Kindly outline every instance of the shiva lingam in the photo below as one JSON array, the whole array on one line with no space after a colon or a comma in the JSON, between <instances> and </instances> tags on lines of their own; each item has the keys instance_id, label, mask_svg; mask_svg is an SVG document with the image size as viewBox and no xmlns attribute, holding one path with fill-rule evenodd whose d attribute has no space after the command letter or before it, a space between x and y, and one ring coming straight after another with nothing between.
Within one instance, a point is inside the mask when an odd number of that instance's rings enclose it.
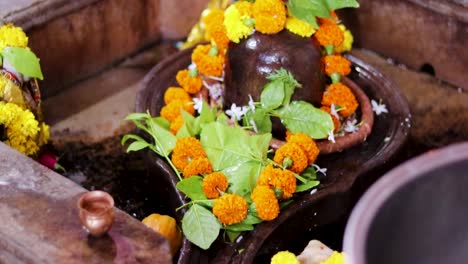
<instances>
[{"instance_id":1,"label":"shiva lingam","mask_svg":"<svg viewBox=\"0 0 468 264\"><path fill-rule=\"evenodd\" d=\"M111 195L103 191L90 191L92 192L87 192L81 195L78 201L79 215L80 220L82 225L91 235L95 237L99 237L107 233L111 227L114 220L114 201Z\"/></svg>"}]
</instances>

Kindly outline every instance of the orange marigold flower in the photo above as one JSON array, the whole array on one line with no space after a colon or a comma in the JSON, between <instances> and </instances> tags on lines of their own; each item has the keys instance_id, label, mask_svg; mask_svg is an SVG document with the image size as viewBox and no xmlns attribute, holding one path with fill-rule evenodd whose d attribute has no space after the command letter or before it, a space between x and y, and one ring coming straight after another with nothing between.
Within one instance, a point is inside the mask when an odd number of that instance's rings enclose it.
<instances>
[{"instance_id":1,"label":"orange marigold flower","mask_svg":"<svg viewBox=\"0 0 468 264\"><path fill-rule=\"evenodd\" d=\"M344 39L344 35L343 31L339 28L337 24L331 23L326 23L321 25L314 35L319 43L323 46L327 46L332 45L335 47L337 47L342 43Z\"/></svg>"},{"instance_id":2,"label":"orange marigold flower","mask_svg":"<svg viewBox=\"0 0 468 264\"><path fill-rule=\"evenodd\" d=\"M311 137L304 133L297 133L291 135L287 138L287 142L290 143L296 143L305 153L308 159L308 164L313 164L315 161L319 153L319 150L315 142Z\"/></svg>"},{"instance_id":3,"label":"orange marigold flower","mask_svg":"<svg viewBox=\"0 0 468 264\"><path fill-rule=\"evenodd\" d=\"M191 101L173 100L168 104L163 107L162 108L160 112L160 116L172 122L179 116L181 115L181 110L184 110L192 115L193 115L195 111L193 106L193 102Z\"/></svg>"},{"instance_id":4,"label":"orange marigold flower","mask_svg":"<svg viewBox=\"0 0 468 264\"><path fill-rule=\"evenodd\" d=\"M192 101L192 99L190 95L183 89L179 87L170 87L165 91L164 96L164 100L165 104L169 104L171 102L175 100L190 101Z\"/></svg>"},{"instance_id":5,"label":"orange marigold flower","mask_svg":"<svg viewBox=\"0 0 468 264\"><path fill-rule=\"evenodd\" d=\"M279 164L283 164L284 159L288 158L291 159L292 163L291 167L288 168L294 172L300 174L308 165L308 159L305 153L300 146L295 143L287 143L277 149L274 157L274 161Z\"/></svg>"},{"instance_id":6,"label":"orange marigold flower","mask_svg":"<svg viewBox=\"0 0 468 264\"><path fill-rule=\"evenodd\" d=\"M270 187L262 185L257 185L254 189L251 195L251 200L255 203L255 207L259 218L265 221L273 220L278 216L280 211L279 206L278 199L277 201L274 191Z\"/></svg>"},{"instance_id":7,"label":"orange marigold flower","mask_svg":"<svg viewBox=\"0 0 468 264\"><path fill-rule=\"evenodd\" d=\"M205 75L212 76L221 76L223 72L224 62L224 56L219 51L217 55L210 54L210 50L214 47L211 45L198 45L194 50L191 57L192 60L196 65L199 72Z\"/></svg>"},{"instance_id":8,"label":"orange marigold flower","mask_svg":"<svg viewBox=\"0 0 468 264\"><path fill-rule=\"evenodd\" d=\"M206 154L199 140L193 137L187 137L185 138L181 138L177 139L176 144L172 153L171 159L174 165L179 171L183 171L190 161L200 157L206 157Z\"/></svg>"},{"instance_id":9,"label":"orange marigold flower","mask_svg":"<svg viewBox=\"0 0 468 264\"><path fill-rule=\"evenodd\" d=\"M170 132L175 135L176 135L179 130L184 124L185 122L182 116L183 115L179 115L174 121L170 123Z\"/></svg>"},{"instance_id":10,"label":"orange marigold flower","mask_svg":"<svg viewBox=\"0 0 468 264\"><path fill-rule=\"evenodd\" d=\"M253 4L252 14L255 20L255 29L260 32L266 34L274 34L279 32L284 29L286 22L286 8L282 0L256 0Z\"/></svg>"},{"instance_id":11,"label":"orange marigold flower","mask_svg":"<svg viewBox=\"0 0 468 264\"><path fill-rule=\"evenodd\" d=\"M252 8L253 4L251 2L245 1L238 1L233 4L234 5L235 5L241 16L250 17L254 16L253 15L253 11Z\"/></svg>"},{"instance_id":12,"label":"orange marigold flower","mask_svg":"<svg viewBox=\"0 0 468 264\"><path fill-rule=\"evenodd\" d=\"M213 171L212 166L209 160L205 157L197 157L190 161L187 166L183 169L183 174L184 178L189 178L189 177L198 175L207 174L211 173Z\"/></svg>"},{"instance_id":13,"label":"orange marigold flower","mask_svg":"<svg viewBox=\"0 0 468 264\"><path fill-rule=\"evenodd\" d=\"M319 18L319 21L320 25L327 24L327 23L336 24L339 20L338 16L337 15L334 10L331 10L330 13L331 17L329 18Z\"/></svg>"},{"instance_id":14,"label":"orange marigold flower","mask_svg":"<svg viewBox=\"0 0 468 264\"><path fill-rule=\"evenodd\" d=\"M272 164L269 165L263 169L257 181L257 185L267 186L274 187L283 191L282 199L287 199L291 197L296 190L296 179L293 173L288 170L284 170L280 168L274 168Z\"/></svg>"},{"instance_id":15,"label":"orange marigold flower","mask_svg":"<svg viewBox=\"0 0 468 264\"><path fill-rule=\"evenodd\" d=\"M340 119L339 121L338 117L332 114L331 113L331 108L327 106L321 106L320 109L330 114L331 117L334 124L334 132L337 132L341 126Z\"/></svg>"},{"instance_id":16,"label":"orange marigold flower","mask_svg":"<svg viewBox=\"0 0 468 264\"><path fill-rule=\"evenodd\" d=\"M223 26L224 20L224 10L218 9L213 9L210 13L203 18L203 21L205 25L205 39L214 41L220 50L225 51L230 41L226 33L226 29L224 25Z\"/></svg>"},{"instance_id":17,"label":"orange marigold flower","mask_svg":"<svg viewBox=\"0 0 468 264\"><path fill-rule=\"evenodd\" d=\"M209 174L203 179L202 186L203 191L207 197L207 198L211 199L220 197L220 192L225 192L228 186L228 181L225 175L220 172L214 172Z\"/></svg>"},{"instance_id":18,"label":"orange marigold flower","mask_svg":"<svg viewBox=\"0 0 468 264\"><path fill-rule=\"evenodd\" d=\"M350 88L345 85L341 83L336 83L328 86L325 91L323 95L322 101L322 105L329 106L333 104L340 107L342 109L337 113L343 117L347 117L354 113L359 105L355 97Z\"/></svg>"},{"instance_id":19,"label":"orange marigold flower","mask_svg":"<svg viewBox=\"0 0 468 264\"><path fill-rule=\"evenodd\" d=\"M199 92L202 87L202 80L201 76L198 75L194 77L190 76L190 72L188 69L184 69L177 72L176 79L179 84L187 93L194 94Z\"/></svg>"},{"instance_id":20,"label":"orange marigold flower","mask_svg":"<svg viewBox=\"0 0 468 264\"><path fill-rule=\"evenodd\" d=\"M238 195L234 194L224 194L219 198L214 201L213 214L219 219L221 223L225 225L229 225L238 223L242 221L246 218L248 209L248 205L246 200L242 197Z\"/></svg>"},{"instance_id":21,"label":"orange marigold flower","mask_svg":"<svg viewBox=\"0 0 468 264\"><path fill-rule=\"evenodd\" d=\"M325 73L329 76L330 76L334 73L338 73L342 76L345 76L351 73L351 64L349 60L348 60L344 57L340 55L328 55L323 57L323 64L325 69Z\"/></svg>"}]
</instances>

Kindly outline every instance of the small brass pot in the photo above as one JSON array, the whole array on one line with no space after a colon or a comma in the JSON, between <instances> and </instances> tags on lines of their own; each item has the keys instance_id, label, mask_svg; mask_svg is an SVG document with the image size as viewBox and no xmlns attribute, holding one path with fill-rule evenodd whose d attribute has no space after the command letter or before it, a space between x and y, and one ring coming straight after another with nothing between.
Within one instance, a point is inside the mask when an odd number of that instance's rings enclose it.
<instances>
[{"instance_id":1,"label":"small brass pot","mask_svg":"<svg viewBox=\"0 0 468 264\"><path fill-rule=\"evenodd\" d=\"M114 220L114 201L111 195L103 191L91 191L85 193L81 195L78 201L79 215L81 223L89 233L93 236L98 237L103 235L108 232Z\"/></svg>"}]
</instances>

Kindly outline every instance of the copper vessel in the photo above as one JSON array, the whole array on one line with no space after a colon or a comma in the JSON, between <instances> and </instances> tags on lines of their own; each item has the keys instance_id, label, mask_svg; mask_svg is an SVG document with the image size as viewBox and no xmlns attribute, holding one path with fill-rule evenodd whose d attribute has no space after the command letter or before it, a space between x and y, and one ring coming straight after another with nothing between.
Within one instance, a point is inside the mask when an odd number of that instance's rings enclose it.
<instances>
[{"instance_id":1,"label":"copper vessel","mask_svg":"<svg viewBox=\"0 0 468 264\"><path fill-rule=\"evenodd\" d=\"M85 193L81 195L78 201L79 215L81 223L86 230L93 236L99 237L105 234L110 228L113 222L114 218L114 201L111 195L103 191L91 191Z\"/></svg>"}]
</instances>

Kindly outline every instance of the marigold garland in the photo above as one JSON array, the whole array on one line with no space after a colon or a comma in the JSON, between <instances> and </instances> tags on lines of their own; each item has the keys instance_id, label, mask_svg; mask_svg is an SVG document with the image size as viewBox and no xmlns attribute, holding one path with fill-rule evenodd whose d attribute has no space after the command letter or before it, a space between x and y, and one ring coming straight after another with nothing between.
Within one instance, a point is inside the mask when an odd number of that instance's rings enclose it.
<instances>
[{"instance_id":1,"label":"marigold garland","mask_svg":"<svg viewBox=\"0 0 468 264\"><path fill-rule=\"evenodd\" d=\"M184 119L183 119L182 115L179 115L178 117L173 120L174 121L170 123L170 125L169 129L172 134L176 135L177 133L180 129L185 123Z\"/></svg>"},{"instance_id":2,"label":"marigold garland","mask_svg":"<svg viewBox=\"0 0 468 264\"><path fill-rule=\"evenodd\" d=\"M260 174L259 178L257 180L257 185L262 185L277 188L283 192L281 199L287 199L291 198L293 194L296 190L296 179L294 175L291 171L278 168L274 168L272 164L270 164L264 168Z\"/></svg>"},{"instance_id":3,"label":"marigold garland","mask_svg":"<svg viewBox=\"0 0 468 264\"><path fill-rule=\"evenodd\" d=\"M223 26L224 20L224 10L220 9L213 9L208 15L203 18L203 21L205 25L205 39L211 39L221 51L221 52L225 53L227 47L230 41L226 34L226 27Z\"/></svg>"},{"instance_id":4,"label":"marigold garland","mask_svg":"<svg viewBox=\"0 0 468 264\"><path fill-rule=\"evenodd\" d=\"M259 218L265 221L269 221L275 219L279 214L280 209L279 208L279 204L274 192L270 187L262 185L257 185L254 189L251 195L251 198L255 205L256 210Z\"/></svg>"},{"instance_id":5,"label":"marigold garland","mask_svg":"<svg viewBox=\"0 0 468 264\"><path fill-rule=\"evenodd\" d=\"M213 170L212 166L208 158L204 157L196 157L188 163L188 164L183 170L183 174L184 178L188 178L192 176L207 174L211 173Z\"/></svg>"},{"instance_id":6,"label":"marigold garland","mask_svg":"<svg viewBox=\"0 0 468 264\"><path fill-rule=\"evenodd\" d=\"M12 24L10 23L0 27L0 51L1 51L6 47L16 47L27 48L28 44L28 38L24 32L20 27L16 27Z\"/></svg>"},{"instance_id":7,"label":"marigold garland","mask_svg":"<svg viewBox=\"0 0 468 264\"><path fill-rule=\"evenodd\" d=\"M288 158L292 161L292 165L288 168L292 171L299 174L308 166L308 159L305 153L300 146L294 143L287 143L282 146L276 150L275 155L273 159L277 164L283 165L284 159Z\"/></svg>"},{"instance_id":8,"label":"marigold garland","mask_svg":"<svg viewBox=\"0 0 468 264\"><path fill-rule=\"evenodd\" d=\"M198 93L202 87L202 78L198 74L198 72L196 76L191 76L191 74L189 70L185 69L179 71L176 76L176 79L179 84L187 93L192 94Z\"/></svg>"},{"instance_id":9,"label":"marigold garland","mask_svg":"<svg viewBox=\"0 0 468 264\"><path fill-rule=\"evenodd\" d=\"M169 104L171 102L175 100L188 101L192 101L192 97L182 88L178 87L170 87L165 91L164 96L164 100L165 104Z\"/></svg>"},{"instance_id":10,"label":"marigold garland","mask_svg":"<svg viewBox=\"0 0 468 264\"><path fill-rule=\"evenodd\" d=\"M211 55L210 52L214 46L212 45L198 45L193 51L191 58L193 63L195 63L199 72L205 75L210 76L221 76L223 72L224 64L224 56L218 52L214 55Z\"/></svg>"},{"instance_id":11,"label":"marigold garland","mask_svg":"<svg viewBox=\"0 0 468 264\"><path fill-rule=\"evenodd\" d=\"M181 115L181 111L184 110L190 114L193 115L195 112L192 102L179 100L173 100L168 104L161 108L160 115L162 117L172 122L179 116Z\"/></svg>"},{"instance_id":12,"label":"marigold garland","mask_svg":"<svg viewBox=\"0 0 468 264\"><path fill-rule=\"evenodd\" d=\"M311 137L304 133L295 133L297 134L292 134L287 137L286 140L289 143L294 143L298 145L305 153L308 159L308 164L311 165L314 163L319 154L319 150L315 142Z\"/></svg>"},{"instance_id":13,"label":"marigold garland","mask_svg":"<svg viewBox=\"0 0 468 264\"><path fill-rule=\"evenodd\" d=\"M279 32L284 29L286 22L286 8L282 0L256 0L253 4L252 8L253 16L255 20L255 29L260 32L264 34L274 34Z\"/></svg>"},{"instance_id":14,"label":"marigold garland","mask_svg":"<svg viewBox=\"0 0 468 264\"><path fill-rule=\"evenodd\" d=\"M193 137L187 137L185 138L181 138L177 139L176 144L172 153L171 160L174 165L179 171L183 171L190 161L200 157L206 157L206 154L199 140Z\"/></svg>"},{"instance_id":15,"label":"marigold garland","mask_svg":"<svg viewBox=\"0 0 468 264\"><path fill-rule=\"evenodd\" d=\"M246 218L248 209L248 205L246 200L242 197L236 194L223 194L220 198L216 199L213 204L213 214L219 219L222 224L226 225L230 225L238 223L242 221Z\"/></svg>"},{"instance_id":16,"label":"marigold garland","mask_svg":"<svg viewBox=\"0 0 468 264\"><path fill-rule=\"evenodd\" d=\"M338 114L344 117L347 117L354 113L359 105L355 97L350 88L345 85L341 83L336 83L328 86L325 91L323 95L322 101L322 105L329 106L333 105L341 107Z\"/></svg>"},{"instance_id":17,"label":"marigold garland","mask_svg":"<svg viewBox=\"0 0 468 264\"><path fill-rule=\"evenodd\" d=\"M323 23L319 28L314 35L318 42L323 46L327 46L331 45L335 47L339 46L343 41L344 40L344 36L343 32L338 26L336 23Z\"/></svg>"},{"instance_id":18,"label":"marigold garland","mask_svg":"<svg viewBox=\"0 0 468 264\"><path fill-rule=\"evenodd\" d=\"M312 36L315 32L315 29L309 24L308 23L298 19L294 17L288 17L286 23L286 29L293 33L303 37L308 37Z\"/></svg>"},{"instance_id":19,"label":"marigold garland","mask_svg":"<svg viewBox=\"0 0 468 264\"><path fill-rule=\"evenodd\" d=\"M226 29L226 34L231 41L235 43L239 43L241 39L246 37L251 34L254 29L253 24L253 20L252 15L250 11L251 9L252 3L244 1L239 1L228 7L225 12L224 25Z\"/></svg>"},{"instance_id":20,"label":"marigold garland","mask_svg":"<svg viewBox=\"0 0 468 264\"><path fill-rule=\"evenodd\" d=\"M342 76L346 76L350 74L351 70L351 64L349 60L340 55L328 55L323 57L323 62L325 70L325 73L329 76L330 76L335 73L337 73L341 75Z\"/></svg>"},{"instance_id":21,"label":"marigold garland","mask_svg":"<svg viewBox=\"0 0 468 264\"><path fill-rule=\"evenodd\" d=\"M342 31L344 35L344 39L340 46L335 47L335 53L342 53L350 51L352 49L352 45L354 40L353 36L351 33L344 25L340 24L339 27Z\"/></svg>"},{"instance_id":22,"label":"marigold garland","mask_svg":"<svg viewBox=\"0 0 468 264\"><path fill-rule=\"evenodd\" d=\"M223 173L219 172L213 172L204 177L202 184L202 187L203 191L207 197L207 198L211 199L218 198L221 194L221 193L225 192L229 184L227 179L225 175Z\"/></svg>"}]
</instances>

